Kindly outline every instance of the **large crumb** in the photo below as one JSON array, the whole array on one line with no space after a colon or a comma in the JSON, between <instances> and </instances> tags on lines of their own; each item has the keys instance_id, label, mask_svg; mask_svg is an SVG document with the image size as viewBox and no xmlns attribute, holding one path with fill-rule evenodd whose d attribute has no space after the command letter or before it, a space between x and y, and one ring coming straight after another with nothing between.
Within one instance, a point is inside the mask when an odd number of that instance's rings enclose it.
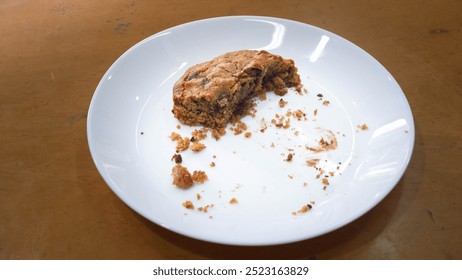
<instances>
[{"instance_id":1,"label":"large crumb","mask_svg":"<svg viewBox=\"0 0 462 280\"><path fill-rule=\"evenodd\" d=\"M190 144L190 141L188 137L186 137L178 139L177 144L176 151L179 152L183 151L188 149Z\"/></svg>"},{"instance_id":2,"label":"large crumb","mask_svg":"<svg viewBox=\"0 0 462 280\"><path fill-rule=\"evenodd\" d=\"M189 149L195 152L198 152L206 148L206 146L204 144L197 141L191 144L189 148L191 148Z\"/></svg>"},{"instance_id":3,"label":"large crumb","mask_svg":"<svg viewBox=\"0 0 462 280\"><path fill-rule=\"evenodd\" d=\"M235 198L231 198L229 202L231 204L237 204L238 202L239 201Z\"/></svg>"},{"instance_id":4,"label":"large crumb","mask_svg":"<svg viewBox=\"0 0 462 280\"><path fill-rule=\"evenodd\" d=\"M193 184L193 179L190 173L186 167L184 167L180 164L176 164L173 168L172 171L173 181L172 183L177 186L183 189L185 189L190 188Z\"/></svg>"},{"instance_id":5,"label":"large crumb","mask_svg":"<svg viewBox=\"0 0 462 280\"><path fill-rule=\"evenodd\" d=\"M208 179L208 177L205 172L206 171L194 171L192 177L192 179L194 182L202 184L203 183Z\"/></svg>"}]
</instances>

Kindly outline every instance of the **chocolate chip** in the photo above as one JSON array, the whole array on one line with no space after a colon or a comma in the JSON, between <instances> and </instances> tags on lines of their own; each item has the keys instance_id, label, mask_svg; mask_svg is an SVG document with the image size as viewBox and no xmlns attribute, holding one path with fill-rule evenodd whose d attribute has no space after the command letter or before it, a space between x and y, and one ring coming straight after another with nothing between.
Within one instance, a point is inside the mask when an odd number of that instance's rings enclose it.
<instances>
[{"instance_id":1,"label":"chocolate chip","mask_svg":"<svg viewBox=\"0 0 462 280\"><path fill-rule=\"evenodd\" d=\"M201 81L201 85L204 86L210 82L211 81L207 78L203 78Z\"/></svg>"},{"instance_id":2,"label":"chocolate chip","mask_svg":"<svg viewBox=\"0 0 462 280\"><path fill-rule=\"evenodd\" d=\"M182 156L179 154L174 154L172 158L172 160L174 160L176 164L181 164L182 162Z\"/></svg>"},{"instance_id":3,"label":"chocolate chip","mask_svg":"<svg viewBox=\"0 0 462 280\"><path fill-rule=\"evenodd\" d=\"M187 81L189 81L198 77L197 73L193 73L189 75L187 79Z\"/></svg>"}]
</instances>

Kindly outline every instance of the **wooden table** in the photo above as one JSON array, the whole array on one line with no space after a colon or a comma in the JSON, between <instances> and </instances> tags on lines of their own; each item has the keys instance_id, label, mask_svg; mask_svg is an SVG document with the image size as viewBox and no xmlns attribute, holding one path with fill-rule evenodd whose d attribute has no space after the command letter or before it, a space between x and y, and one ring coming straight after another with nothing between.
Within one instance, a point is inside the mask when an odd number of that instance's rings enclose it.
<instances>
[{"instance_id":1,"label":"wooden table","mask_svg":"<svg viewBox=\"0 0 462 280\"><path fill-rule=\"evenodd\" d=\"M230 258L335 259L462 259L462 188L458 182L462 174L462 30L462 1L290 1L175 1L171 0L137 1L61 1L53 0L27 1L3 0L0 6L0 259L226 259ZM415 117L416 133L415 149L407 172L391 194L371 211L351 224L321 237L292 244L264 247L239 247L211 244L178 235L148 221L127 207L106 185L94 165L88 149L86 130L87 111L96 86L108 67L127 49L144 38L172 26L200 19L228 15L262 15L286 18L311 24L339 34L363 48L378 60L393 74L407 96Z\"/></svg>"}]
</instances>

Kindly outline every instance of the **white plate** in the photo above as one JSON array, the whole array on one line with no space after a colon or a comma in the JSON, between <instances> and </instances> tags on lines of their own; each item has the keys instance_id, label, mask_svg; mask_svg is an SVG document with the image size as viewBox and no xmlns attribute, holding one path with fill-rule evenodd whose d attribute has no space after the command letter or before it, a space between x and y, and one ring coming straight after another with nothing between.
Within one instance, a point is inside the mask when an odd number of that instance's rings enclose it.
<instances>
[{"instance_id":1,"label":"white plate","mask_svg":"<svg viewBox=\"0 0 462 280\"><path fill-rule=\"evenodd\" d=\"M250 16L215 18L188 23L165 30L138 43L121 56L109 69L97 87L90 106L88 117L88 141L95 164L110 188L128 205L138 213L157 224L178 233L198 239L227 244L246 245L263 245L287 243L312 238L336 229L358 218L380 202L400 180L410 160L414 142L414 126L411 110L401 89L389 72L366 52L343 38L324 30L305 24L284 19ZM184 165L190 170L205 170L210 179L205 183L184 191L172 186L171 170L174 165L171 158L175 151L175 144L168 137L173 130L187 137L193 128L182 125L181 129L176 129L178 122L172 115L172 88L175 81L191 66L227 52L242 49L263 49L295 60L305 88L310 92L302 96L291 91L283 98L289 103L283 109L278 106L279 97L269 92L267 101L258 101L256 118L244 118L253 135L249 138L229 132L217 142L209 137L202 142L208 147L199 153L183 152ZM270 122L276 113L284 114L289 109L303 109L309 120L303 121L292 120L290 129L279 129L271 124L263 134L259 131L261 117ZM337 138L338 148L328 152L314 153L304 148L319 140L326 129L332 131ZM334 173L325 189L316 169L306 166L306 160L320 158L319 166ZM306 204L314 202L313 208L309 212L292 214ZM186 200L191 200L197 209L191 211L181 205ZM292 148L295 155L291 162L283 161ZM197 207L214 204L206 213L198 211ZM369 130L361 130L357 126L365 123ZM239 201L230 205L229 200L234 197ZM328 106L322 105L325 100L331 101ZM214 160L216 167L208 166ZM317 117L312 114L318 108Z\"/></svg>"}]
</instances>

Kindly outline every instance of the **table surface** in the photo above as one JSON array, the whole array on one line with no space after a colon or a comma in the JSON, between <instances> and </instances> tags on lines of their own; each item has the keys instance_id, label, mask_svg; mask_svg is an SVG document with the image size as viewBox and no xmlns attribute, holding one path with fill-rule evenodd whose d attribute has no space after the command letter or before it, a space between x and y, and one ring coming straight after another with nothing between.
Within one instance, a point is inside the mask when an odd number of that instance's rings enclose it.
<instances>
[{"instance_id":1,"label":"table surface","mask_svg":"<svg viewBox=\"0 0 462 280\"><path fill-rule=\"evenodd\" d=\"M177 1L169 0L141 1L69 1L47 0L27 1L5 0L0 2L0 146L0 259L302 259L462 259L462 187L456 182L462 174L462 74L462 1L290 1ZM88 149L86 129L87 111L96 86L107 69L123 52L142 39L172 26L200 19L231 15L260 15L286 18L314 25L335 33L353 42L371 54L389 70L405 92L414 114L416 130L414 153L406 173L392 192L370 212L343 228L313 239L285 245L257 247L228 246L203 242L173 233L145 219L126 206L107 186L96 169Z\"/></svg>"}]
</instances>

